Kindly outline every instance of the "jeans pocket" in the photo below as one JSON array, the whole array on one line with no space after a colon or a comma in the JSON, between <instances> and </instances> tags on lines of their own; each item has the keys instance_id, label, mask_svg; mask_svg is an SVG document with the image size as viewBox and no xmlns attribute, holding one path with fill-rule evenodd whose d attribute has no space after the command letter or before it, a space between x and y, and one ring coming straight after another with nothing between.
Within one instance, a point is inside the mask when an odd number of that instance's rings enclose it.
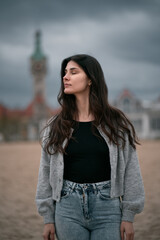
<instances>
[{"instance_id":1,"label":"jeans pocket","mask_svg":"<svg viewBox=\"0 0 160 240\"><path fill-rule=\"evenodd\" d=\"M62 189L61 194L61 199L67 198L69 195L69 191L68 191L64 189Z\"/></svg>"},{"instance_id":2,"label":"jeans pocket","mask_svg":"<svg viewBox=\"0 0 160 240\"><path fill-rule=\"evenodd\" d=\"M99 190L99 194L100 198L104 200L108 200L111 199L110 196L110 188L103 188Z\"/></svg>"}]
</instances>

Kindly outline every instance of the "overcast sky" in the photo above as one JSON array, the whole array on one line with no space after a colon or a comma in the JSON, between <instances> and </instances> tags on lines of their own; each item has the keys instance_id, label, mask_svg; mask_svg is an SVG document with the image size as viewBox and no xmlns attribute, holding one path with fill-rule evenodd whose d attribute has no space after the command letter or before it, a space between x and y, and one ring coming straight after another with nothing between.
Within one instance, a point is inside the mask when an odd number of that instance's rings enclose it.
<instances>
[{"instance_id":1,"label":"overcast sky","mask_svg":"<svg viewBox=\"0 0 160 240\"><path fill-rule=\"evenodd\" d=\"M32 86L33 82L30 70L30 57L34 50L34 37L36 30L40 29L42 33L42 48L48 59L48 73L46 77L47 91L47 101L51 107L56 106L56 100L60 85L60 68L61 62L64 58L77 53L86 53L95 56L102 66L109 90L109 99L113 99L117 97L123 88L129 88L137 98L144 100L154 100L160 96L160 0L154 0L82 0L78 1L74 0L15 0L0 0L0 102L11 108L17 107L22 108L27 106L31 101L33 97L33 93Z\"/></svg>"}]
</instances>

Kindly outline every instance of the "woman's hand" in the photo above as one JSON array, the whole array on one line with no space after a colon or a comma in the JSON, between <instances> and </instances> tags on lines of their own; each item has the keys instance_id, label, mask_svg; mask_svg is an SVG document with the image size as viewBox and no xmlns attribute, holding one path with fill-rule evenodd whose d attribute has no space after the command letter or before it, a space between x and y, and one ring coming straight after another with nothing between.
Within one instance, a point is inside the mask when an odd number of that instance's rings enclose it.
<instances>
[{"instance_id":1,"label":"woman's hand","mask_svg":"<svg viewBox=\"0 0 160 240\"><path fill-rule=\"evenodd\" d=\"M54 224L45 224L44 227L43 236L44 240L55 240L55 229Z\"/></svg>"},{"instance_id":2,"label":"woman's hand","mask_svg":"<svg viewBox=\"0 0 160 240\"><path fill-rule=\"evenodd\" d=\"M121 232L121 239L124 240L133 240L134 238L134 232L133 223L131 222L122 221L120 230Z\"/></svg>"}]
</instances>

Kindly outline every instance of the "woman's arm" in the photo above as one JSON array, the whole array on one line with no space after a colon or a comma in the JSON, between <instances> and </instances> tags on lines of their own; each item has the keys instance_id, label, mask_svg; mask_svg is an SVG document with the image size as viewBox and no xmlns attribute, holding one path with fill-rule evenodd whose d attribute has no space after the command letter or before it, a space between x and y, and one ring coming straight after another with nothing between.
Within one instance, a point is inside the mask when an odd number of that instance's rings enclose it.
<instances>
[{"instance_id":1,"label":"woman's arm","mask_svg":"<svg viewBox=\"0 0 160 240\"><path fill-rule=\"evenodd\" d=\"M36 203L39 214L44 217L44 222L45 224L50 223L54 223L54 219L55 203L52 198L52 189L49 181L50 171L50 158L49 154L45 152L43 148L41 148L41 155L38 180L36 195ZM46 128L43 135L43 140L44 140L48 133L49 129L47 128ZM41 145L44 146L44 143Z\"/></svg>"},{"instance_id":2,"label":"woman's arm","mask_svg":"<svg viewBox=\"0 0 160 240\"><path fill-rule=\"evenodd\" d=\"M124 221L133 222L135 214L142 212L142 211L144 207L144 200L145 196L144 191L144 187L140 168L137 154L136 149L133 148L130 144L128 138L128 136L126 136L126 145L124 149L124 155L126 163L125 173L124 178L124 194L122 198L122 221Z\"/></svg>"}]
</instances>

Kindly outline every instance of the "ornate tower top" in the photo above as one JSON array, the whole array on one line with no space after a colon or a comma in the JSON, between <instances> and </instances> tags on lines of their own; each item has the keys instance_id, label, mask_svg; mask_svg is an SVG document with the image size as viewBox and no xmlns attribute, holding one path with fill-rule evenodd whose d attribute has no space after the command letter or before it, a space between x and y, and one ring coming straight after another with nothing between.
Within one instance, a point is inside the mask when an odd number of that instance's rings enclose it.
<instances>
[{"instance_id":1,"label":"ornate tower top","mask_svg":"<svg viewBox=\"0 0 160 240\"><path fill-rule=\"evenodd\" d=\"M31 72L33 76L33 89L34 93L33 100L34 98L33 111L33 116L34 120L38 122L46 118L48 113L47 112L46 98L45 89L46 91L45 79L47 71L47 68L46 63L47 59L45 55L43 53L41 49L41 35L40 31L37 31L35 35L35 48L34 52L31 57Z\"/></svg>"},{"instance_id":2,"label":"ornate tower top","mask_svg":"<svg viewBox=\"0 0 160 240\"><path fill-rule=\"evenodd\" d=\"M31 55L31 59L35 60L36 61L40 61L46 58L41 49L41 32L39 31L37 31L35 35L35 50L32 56Z\"/></svg>"}]
</instances>

